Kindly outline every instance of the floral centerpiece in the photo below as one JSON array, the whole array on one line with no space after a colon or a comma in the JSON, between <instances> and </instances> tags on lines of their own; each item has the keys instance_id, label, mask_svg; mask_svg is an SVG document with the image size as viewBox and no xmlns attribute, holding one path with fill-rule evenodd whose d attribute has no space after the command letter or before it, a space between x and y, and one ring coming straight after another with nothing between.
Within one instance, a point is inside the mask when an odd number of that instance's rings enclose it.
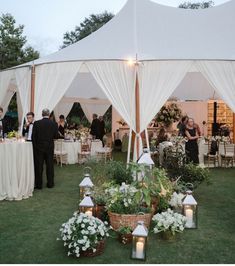
<instances>
[{"instance_id":1,"label":"floral centerpiece","mask_svg":"<svg viewBox=\"0 0 235 266\"><path fill-rule=\"evenodd\" d=\"M81 139L85 139L89 137L90 133L90 129L86 127L83 127L79 129L79 134Z\"/></svg>"},{"instance_id":2,"label":"floral centerpiece","mask_svg":"<svg viewBox=\"0 0 235 266\"><path fill-rule=\"evenodd\" d=\"M161 233L162 238L168 240L172 239L175 235L177 233L181 233L184 231L186 222L186 217L180 214L176 213L169 209L165 212L159 213L153 216L152 220L154 224L153 232L156 234Z\"/></svg>"},{"instance_id":3,"label":"floral centerpiece","mask_svg":"<svg viewBox=\"0 0 235 266\"><path fill-rule=\"evenodd\" d=\"M12 138L17 138L19 136L18 132L14 131L12 131L7 134L7 138L11 139Z\"/></svg>"},{"instance_id":4,"label":"floral centerpiece","mask_svg":"<svg viewBox=\"0 0 235 266\"><path fill-rule=\"evenodd\" d=\"M63 224L60 230L61 234L61 240L64 241L64 246L68 247L68 256L73 255L77 257L84 256L94 256L98 255L102 253L104 249L104 244L105 238L109 236L109 229L107 226L107 222L103 222L97 218L81 213L74 213L73 217L69 219L66 223Z\"/></svg>"},{"instance_id":5,"label":"floral centerpiece","mask_svg":"<svg viewBox=\"0 0 235 266\"><path fill-rule=\"evenodd\" d=\"M66 129L65 132L65 139L78 139L80 135L79 136L79 131L74 129L70 130Z\"/></svg>"},{"instance_id":6,"label":"floral centerpiece","mask_svg":"<svg viewBox=\"0 0 235 266\"><path fill-rule=\"evenodd\" d=\"M182 112L178 105L175 103L170 103L168 104L163 106L159 112L156 116L156 121L164 126L168 127L173 123L179 121L182 115Z\"/></svg>"}]
</instances>

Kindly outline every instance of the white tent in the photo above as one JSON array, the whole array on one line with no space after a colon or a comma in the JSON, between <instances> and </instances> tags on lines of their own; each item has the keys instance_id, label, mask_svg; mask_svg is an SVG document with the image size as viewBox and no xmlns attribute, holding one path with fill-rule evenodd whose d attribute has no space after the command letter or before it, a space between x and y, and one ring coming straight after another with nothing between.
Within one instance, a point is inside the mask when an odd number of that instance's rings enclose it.
<instances>
[{"instance_id":1,"label":"white tent","mask_svg":"<svg viewBox=\"0 0 235 266\"><path fill-rule=\"evenodd\" d=\"M46 57L16 68L16 72L20 69L35 65L35 75L35 101L34 110L38 118L43 107L47 107L52 110L73 87L76 80L76 91L78 99L82 94L84 99L89 99L93 91L86 89L86 84L82 85L81 75L87 74L87 80L94 79L100 94L91 96L100 99L107 99L127 122L132 130L137 133L137 149L141 147L138 140L140 134L147 126L149 122L178 86L192 67L201 73L216 91L221 98L235 111L235 33L235 22L234 18L235 6L235 0L217 7L203 10L187 10L163 6L147 0L129 0L121 11L108 23L96 32L77 43ZM200 96L208 98L207 92ZM24 88L29 91L29 86ZM1 91L7 87L1 87Z\"/></svg>"}]
</instances>

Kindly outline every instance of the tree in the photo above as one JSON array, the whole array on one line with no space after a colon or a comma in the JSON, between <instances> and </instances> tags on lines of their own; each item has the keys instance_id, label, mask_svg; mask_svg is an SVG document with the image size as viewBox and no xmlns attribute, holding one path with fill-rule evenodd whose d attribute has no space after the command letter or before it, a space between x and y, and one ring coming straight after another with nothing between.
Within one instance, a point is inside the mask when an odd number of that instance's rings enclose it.
<instances>
[{"instance_id":1,"label":"tree","mask_svg":"<svg viewBox=\"0 0 235 266\"><path fill-rule=\"evenodd\" d=\"M114 15L106 11L100 14L93 14L88 17L90 18L85 18L83 22L78 26L76 26L74 31L66 32L64 35L63 39L63 44L61 48L64 48L86 37L100 28L110 20L112 19Z\"/></svg>"},{"instance_id":2,"label":"tree","mask_svg":"<svg viewBox=\"0 0 235 266\"><path fill-rule=\"evenodd\" d=\"M189 2L185 2L179 5L179 8L190 9L202 9L209 8L214 6L214 2L212 1L207 1L205 2L197 2L193 3Z\"/></svg>"},{"instance_id":3,"label":"tree","mask_svg":"<svg viewBox=\"0 0 235 266\"><path fill-rule=\"evenodd\" d=\"M29 46L26 46L27 40L23 35L24 25L18 25L17 27L14 17L10 14L3 14L0 18L0 70L15 66L38 58L39 57L39 53Z\"/></svg>"}]
</instances>

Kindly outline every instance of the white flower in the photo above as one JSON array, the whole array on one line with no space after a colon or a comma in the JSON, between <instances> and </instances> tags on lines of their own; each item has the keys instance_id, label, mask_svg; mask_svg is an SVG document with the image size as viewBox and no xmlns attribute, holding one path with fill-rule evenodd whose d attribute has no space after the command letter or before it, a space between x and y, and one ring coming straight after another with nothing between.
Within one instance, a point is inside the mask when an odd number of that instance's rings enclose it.
<instances>
[{"instance_id":1,"label":"white flower","mask_svg":"<svg viewBox=\"0 0 235 266\"><path fill-rule=\"evenodd\" d=\"M81 224L81 228L85 228L85 224Z\"/></svg>"}]
</instances>

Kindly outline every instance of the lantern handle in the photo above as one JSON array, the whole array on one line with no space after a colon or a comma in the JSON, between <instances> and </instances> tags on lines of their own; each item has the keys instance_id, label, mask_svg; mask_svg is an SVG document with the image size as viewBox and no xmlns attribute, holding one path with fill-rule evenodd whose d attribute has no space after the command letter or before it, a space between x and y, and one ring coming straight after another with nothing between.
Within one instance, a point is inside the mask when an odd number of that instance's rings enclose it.
<instances>
[{"instance_id":1,"label":"lantern handle","mask_svg":"<svg viewBox=\"0 0 235 266\"><path fill-rule=\"evenodd\" d=\"M85 166L83 171L84 175L86 174L90 174L91 175L92 168L87 166L86 168Z\"/></svg>"},{"instance_id":2,"label":"lantern handle","mask_svg":"<svg viewBox=\"0 0 235 266\"><path fill-rule=\"evenodd\" d=\"M194 185L191 183L187 183L185 184L186 190L189 190L189 188L192 192L194 188Z\"/></svg>"}]
</instances>

